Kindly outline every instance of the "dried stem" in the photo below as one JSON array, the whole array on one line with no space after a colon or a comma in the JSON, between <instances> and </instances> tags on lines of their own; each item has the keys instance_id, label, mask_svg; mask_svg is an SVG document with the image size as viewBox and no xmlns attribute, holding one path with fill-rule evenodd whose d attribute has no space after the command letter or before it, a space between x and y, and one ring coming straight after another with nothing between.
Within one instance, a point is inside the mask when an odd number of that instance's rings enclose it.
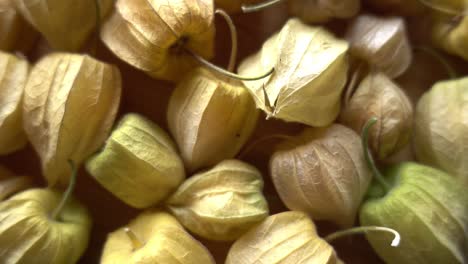
<instances>
[{"instance_id":1,"label":"dried stem","mask_svg":"<svg viewBox=\"0 0 468 264\"><path fill-rule=\"evenodd\" d=\"M387 194L389 192L391 188L390 186L378 169L374 161L370 152L368 144L369 139L369 132L371 128L378 120L377 118L373 117L366 122L361 134L362 146L364 153L364 155L367 165L372 172L375 179L377 180Z\"/></svg>"},{"instance_id":2,"label":"dried stem","mask_svg":"<svg viewBox=\"0 0 468 264\"><path fill-rule=\"evenodd\" d=\"M258 4L250 5L244 5L241 7L243 12L244 13L248 13L260 11L266 8L270 7L283 1L284 0L269 0Z\"/></svg>"},{"instance_id":3,"label":"dried stem","mask_svg":"<svg viewBox=\"0 0 468 264\"><path fill-rule=\"evenodd\" d=\"M344 103L345 107L348 105L351 99L353 93L356 87L363 68L363 62L359 63L356 69L353 73L351 77L351 79L347 87L344 99Z\"/></svg>"},{"instance_id":4,"label":"dried stem","mask_svg":"<svg viewBox=\"0 0 468 264\"><path fill-rule=\"evenodd\" d=\"M59 217L63 209L70 198L76 184L77 174L77 169L73 161L72 160L68 160L69 163L72 171L72 173L69 184L67 189L64 193L62 198L59 204L55 209L50 217L54 220L58 220Z\"/></svg>"},{"instance_id":5,"label":"dried stem","mask_svg":"<svg viewBox=\"0 0 468 264\"><path fill-rule=\"evenodd\" d=\"M275 139L290 140L294 138L291 136L280 134L273 134L271 135L265 136L256 140L253 142L242 151L237 157L240 159L244 158L245 156L246 155L252 151L254 147L258 146L259 144L264 142L267 141Z\"/></svg>"},{"instance_id":6,"label":"dried stem","mask_svg":"<svg viewBox=\"0 0 468 264\"><path fill-rule=\"evenodd\" d=\"M143 247L144 245L144 244L136 235L130 228L126 227L125 226L124 231L129 238L132 244L132 247L133 251L137 250Z\"/></svg>"},{"instance_id":7,"label":"dried stem","mask_svg":"<svg viewBox=\"0 0 468 264\"><path fill-rule=\"evenodd\" d=\"M394 234L394 238L391 243L392 248L393 247L397 247L400 243L401 238L399 233L395 230L390 228L385 227L373 226L366 226L362 227L357 227L341 231L338 231L329 235L324 238L327 242L331 242L342 237L357 234L359 234L371 232L386 232Z\"/></svg>"},{"instance_id":8,"label":"dried stem","mask_svg":"<svg viewBox=\"0 0 468 264\"><path fill-rule=\"evenodd\" d=\"M424 52L430 55L440 62L445 69L451 80L457 78L458 75L455 70L447 61L444 57L435 50L433 48L425 46L418 46L420 47L416 47L413 49L418 50Z\"/></svg>"},{"instance_id":9,"label":"dried stem","mask_svg":"<svg viewBox=\"0 0 468 264\"><path fill-rule=\"evenodd\" d=\"M233 21L229 15L223 10L221 9L217 9L215 13L223 17L227 24L229 28L231 36L231 52L229 62L227 69L227 71L232 72L234 71L236 63L238 50L238 38L236 26L235 26Z\"/></svg>"},{"instance_id":10,"label":"dried stem","mask_svg":"<svg viewBox=\"0 0 468 264\"><path fill-rule=\"evenodd\" d=\"M432 9L440 12L443 13L451 15L459 15L464 13L466 12L461 12L458 10L454 8L452 9L453 8L443 7L445 6L435 4L426 0L419 0L422 4Z\"/></svg>"}]
</instances>

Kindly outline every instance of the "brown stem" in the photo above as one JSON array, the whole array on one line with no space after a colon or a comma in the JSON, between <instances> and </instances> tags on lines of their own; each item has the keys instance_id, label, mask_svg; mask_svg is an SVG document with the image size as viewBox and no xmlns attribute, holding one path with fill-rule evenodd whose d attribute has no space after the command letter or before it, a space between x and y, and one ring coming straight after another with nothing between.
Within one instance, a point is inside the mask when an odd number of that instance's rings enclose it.
<instances>
[{"instance_id":1,"label":"brown stem","mask_svg":"<svg viewBox=\"0 0 468 264\"><path fill-rule=\"evenodd\" d=\"M248 13L260 11L264 9L273 6L285 0L267 0L267 1L252 5L244 5L241 7L243 12L244 13Z\"/></svg>"}]
</instances>

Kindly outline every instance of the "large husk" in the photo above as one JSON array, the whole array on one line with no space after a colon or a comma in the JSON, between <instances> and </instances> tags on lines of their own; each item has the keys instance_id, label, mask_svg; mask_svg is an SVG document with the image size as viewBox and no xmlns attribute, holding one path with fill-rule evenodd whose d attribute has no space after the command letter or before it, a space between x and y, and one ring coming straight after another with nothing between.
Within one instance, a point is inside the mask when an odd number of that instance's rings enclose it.
<instances>
[{"instance_id":1,"label":"large husk","mask_svg":"<svg viewBox=\"0 0 468 264\"><path fill-rule=\"evenodd\" d=\"M235 242L230 249L225 264L245 264L260 263L283 264L340 264L344 263L337 257L333 247L317 235L315 224L304 213L291 211L292 212L285 212L270 216L258 225L250 230Z\"/></svg>"},{"instance_id":2,"label":"large husk","mask_svg":"<svg viewBox=\"0 0 468 264\"><path fill-rule=\"evenodd\" d=\"M186 73L194 67L196 63L192 55L183 50L185 48L199 55L208 59L213 56L214 48L214 23L213 0L192 0L188 1L178 0L117 0L116 9L113 15L104 25L101 33L101 37L105 44L122 60L156 78L165 80L178 81Z\"/></svg>"},{"instance_id":3,"label":"large husk","mask_svg":"<svg viewBox=\"0 0 468 264\"><path fill-rule=\"evenodd\" d=\"M218 76L203 68L197 68L181 81L173 93L170 100L167 115L169 128L179 147L183 159L189 171L194 171L200 168L212 166L226 159L233 158L239 151L248 139L254 130L258 119L258 111L251 96L245 87L239 81L231 81L222 76Z\"/></svg>"},{"instance_id":4,"label":"large husk","mask_svg":"<svg viewBox=\"0 0 468 264\"><path fill-rule=\"evenodd\" d=\"M468 60L468 18L466 15L460 18L460 20L455 25L454 22L453 17L441 14L435 14L435 20L432 31L434 43L438 46L442 48L447 52L451 54L456 55ZM464 8L460 8L457 10L468 10L468 2Z\"/></svg>"},{"instance_id":5,"label":"large husk","mask_svg":"<svg viewBox=\"0 0 468 264\"><path fill-rule=\"evenodd\" d=\"M389 245L393 238L392 234L368 233L367 238L375 250L384 261L389 264L415 264L438 263L467 263L468 259L468 193L463 185L457 180L441 171L413 163L404 163L393 167L386 174L386 178L393 186L386 196L372 198L363 204L360 214L360 221L362 226L385 226L398 231L401 236L401 241L398 247L390 247ZM377 182L373 188L379 189Z\"/></svg>"},{"instance_id":6,"label":"large husk","mask_svg":"<svg viewBox=\"0 0 468 264\"><path fill-rule=\"evenodd\" d=\"M120 228L108 235L101 258L100 264L152 264L156 263L167 264L214 264L215 262L211 255L205 247L184 230L174 217L166 213L153 210L144 212L134 219L125 227ZM135 249L132 244L131 240L123 228L129 228L143 244L143 247Z\"/></svg>"},{"instance_id":7,"label":"large husk","mask_svg":"<svg viewBox=\"0 0 468 264\"><path fill-rule=\"evenodd\" d=\"M14 50L18 50L27 49L32 45L35 38L36 34L26 21L23 19L16 9L14 5L13 0L0 0L0 50L10 51Z\"/></svg>"},{"instance_id":8,"label":"large husk","mask_svg":"<svg viewBox=\"0 0 468 264\"><path fill-rule=\"evenodd\" d=\"M217 8L220 8L228 12L236 13L240 11L241 11L242 4L243 5L247 5L256 3L265 1L263 0L214 0L215 4Z\"/></svg>"},{"instance_id":9,"label":"large husk","mask_svg":"<svg viewBox=\"0 0 468 264\"><path fill-rule=\"evenodd\" d=\"M145 208L157 204L178 187L185 178L184 165L177 152L175 145L165 131L149 120L137 114L126 114L112 133L102 150L87 161L86 166L89 173L103 186L121 200L131 206L138 208Z\"/></svg>"},{"instance_id":10,"label":"large husk","mask_svg":"<svg viewBox=\"0 0 468 264\"><path fill-rule=\"evenodd\" d=\"M27 142L27 139L22 126L22 100L24 89L28 76L29 66L27 60L0 51L0 155L11 153L25 146Z\"/></svg>"},{"instance_id":11,"label":"large husk","mask_svg":"<svg viewBox=\"0 0 468 264\"><path fill-rule=\"evenodd\" d=\"M409 99L401 88L384 74L379 72L371 72L360 84L350 99L345 105L340 116L340 122L351 128L358 133L360 133L365 123L374 116L378 119L376 126L372 127L369 133L369 138L372 148L377 155L379 159L383 159L401 150L409 141L411 134L413 122L413 110L412 105Z\"/></svg>"},{"instance_id":12,"label":"large husk","mask_svg":"<svg viewBox=\"0 0 468 264\"><path fill-rule=\"evenodd\" d=\"M382 18L364 14L356 18L349 27L345 37L350 43L351 54L366 61L372 66L377 68L383 72L391 78L397 77L404 73L411 64L412 58L412 52L406 30L405 21L399 17L394 17Z\"/></svg>"},{"instance_id":13,"label":"large husk","mask_svg":"<svg viewBox=\"0 0 468 264\"><path fill-rule=\"evenodd\" d=\"M227 160L222 162L210 170L194 175L183 183L179 188L169 199L167 203L170 210L185 227L194 233L208 239L215 240L234 240L240 236L251 227L261 221L268 216L268 205L262 193L263 185L263 180L259 171L254 167L241 161L233 160Z\"/></svg>"},{"instance_id":14,"label":"large husk","mask_svg":"<svg viewBox=\"0 0 468 264\"><path fill-rule=\"evenodd\" d=\"M62 194L55 191L43 189L32 189L20 193L0 203L0 258L2 263L13 264L45 263L50 264L72 264L77 262L87 247L91 229L91 219L87 209L74 199L69 200L61 212L57 220L50 219L52 212L59 204L62 198Z\"/></svg>"},{"instance_id":15,"label":"large husk","mask_svg":"<svg viewBox=\"0 0 468 264\"><path fill-rule=\"evenodd\" d=\"M4 200L10 196L15 194L19 192L30 188L33 186L31 178L26 176L19 176L15 175L10 171L6 168L0 165L0 201Z\"/></svg>"},{"instance_id":16,"label":"large husk","mask_svg":"<svg viewBox=\"0 0 468 264\"><path fill-rule=\"evenodd\" d=\"M468 78L455 79L457 80L442 81L435 84L431 89L423 95L417 105L415 116L413 137L414 149L417 159L423 163L439 168L458 178L468 185Z\"/></svg>"},{"instance_id":17,"label":"large husk","mask_svg":"<svg viewBox=\"0 0 468 264\"><path fill-rule=\"evenodd\" d=\"M25 89L23 109L24 128L29 139L41 159L42 171L50 185L68 185L69 177L69 168L68 159L72 160L78 165L87 158L103 144L113 124L120 100L121 88L121 79L119 70L114 66L98 61L88 56L59 53L53 53L41 59L32 69Z\"/></svg>"},{"instance_id":18,"label":"large husk","mask_svg":"<svg viewBox=\"0 0 468 264\"><path fill-rule=\"evenodd\" d=\"M300 18L304 21L308 23L317 23L326 22L334 18L343 18L341 19L349 18L355 16L359 12L361 4L359 0L293 0L289 0L289 9L291 14Z\"/></svg>"},{"instance_id":19,"label":"large husk","mask_svg":"<svg viewBox=\"0 0 468 264\"><path fill-rule=\"evenodd\" d=\"M342 227L349 227L353 225L359 207L371 180L371 175L366 166L361 145L360 137L352 130L341 125L335 124L327 128L315 129L311 128L307 129L298 137L283 143L273 155L270 161L270 170L275 187L282 200L289 209L306 212L315 220L327 220L332 221Z\"/></svg>"},{"instance_id":20,"label":"large husk","mask_svg":"<svg viewBox=\"0 0 468 264\"><path fill-rule=\"evenodd\" d=\"M270 76L261 80L243 82L250 91L258 107L266 112L269 116L288 121L298 122L313 126L326 126L333 122L339 113L340 105L340 96L347 79L348 62L347 57L348 43L336 38L324 28L309 26L294 18L288 21L281 31L277 33L265 42L261 51L243 61L239 68L239 74L250 76L263 73L274 67L276 71ZM266 102L271 102L271 108Z\"/></svg>"},{"instance_id":21,"label":"large husk","mask_svg":"<svg viewBox=\"0 0 468 264\"><path fill-rule=\"evenodd\" d=\"M97 10L95 1L99 1L101 16L101 21L107 13L112 7L113 0L11 0L14 1L18 10L23 16L37 31L41 32L53 48L62 51L78 51L89 37L91 33L96 27Z\"/></svg>"}]
</instances>

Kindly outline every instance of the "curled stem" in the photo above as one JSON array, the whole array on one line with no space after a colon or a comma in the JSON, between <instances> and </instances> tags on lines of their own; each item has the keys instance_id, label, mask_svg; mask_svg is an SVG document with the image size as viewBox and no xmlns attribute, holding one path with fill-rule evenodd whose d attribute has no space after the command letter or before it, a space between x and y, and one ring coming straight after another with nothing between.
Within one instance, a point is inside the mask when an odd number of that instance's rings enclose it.
<instances>
[{"instance_id":1,"label":"curled stem","mask_svg":"<svg viewBox=\"0 0 468 264\"><path fill-rule=\"evenodd\" d=\"M69 164L71 168L72 174L70 178L70 181L66 191L65 191L61 200L59 204L55 209L50 217L54 220L58 220L60 214L68 201L69 200L74 189L76 184L77 174L77 169L73 161L72 160L68 160Z\"/></svg>"},{"instance_id":2,"label":"curled stem","mask_svg":"<svg viewBox=\"0 0 468 264\"><path fill-rule=\"evenodd\" d=\"M460 12L460 11L454 8L449 8L441 5L435 4L427 0L419 0L419 2L428 7L439 12L451 15L459 15L463 13L465 12Z\"/></svg>"},{"instance_id":3,"label":"curled stem","mask_svg":"<svg viewBox=\"0 0 468 264\"><path fill-rule=\"evenodd\" d=\"M253 150L253 148L266 141L277 139L287 140L291 140L293 137L287 135L279 134L274 134L266 136L265 136L256 140L253 142L248 146L238 155L238 159L242 159L244 157Z\"/></svg>"},{"instance_id":4,"label":"curled stem","mask_svg":"<svg viewBox=\"0 0 468 264\"><path fill-rule=\"evenodd\" d=\"M215 13L223 17L227 24L229 28L231 36L231 52L229 62L227 69L227 71L232 72L233 72L235 68L238 50L238 39L237 30L232 19L231 18L225 11L221 9L216 9Z\"/></svg>"},{"instance_id":5,"label":"curled stem","mask_svg":"<svg viewBox=\"0 0 468 264\"><path fill-rule=\"evenodd\" d=\"M373 232L386 232L394 234L394 238L391 243L392 248L393 247L397 247L400 243L401 237L399 233L395 230L390 228L385 227L373 226L366 226L362 227L358 227L352 228L345 230L336 232L329 235L324 238L327 242L331 242L335 240L345 236L364 233Z\"/></svg>"},{"instance_id":6,"label":"curled stem","mask_svg":"<svg viewBox=\"0 0 468 264\"><path fill-rule=\"evenodd\" d=\"M124 231L129 238L132 244L132 247L134 251L139 249L143 247L144 245L144 244L136 235L130 228L126 227L125 226Z\"/></svg>"},{"instance_id":7,"label":"curled stem","mask_svg":"<svg viewBox=\"0 0 468 264\"><path fill-rule=\"evenodd\" d=\"M364 155L367 165L372 172L375 179L377 180L387 194L389 192L391 188L390 186L385 179L378 169L374 161L370 152L368 144L369 139L369 132L371 128L378 120L377 118L373 117L366 122L366 123L363 128L361 135L362 146L364 153Z\"/></svg>"},{"instance_id":8,"label":"curled stem","mask_svg":"<svg viewBox=\"0 0 468 264\"><path fill-rule=\"evenodd\" d=\"M283 1L284 0L268 0L258 4L250 5L242 5L241 10L242 8L243 13L247 13L256 12L272 6L279 3Z\"/></svg>"},{"instance_id":9,"label":"curled stem","mask_svg":"<svg viewBox=\"0 0 468 264\"><path fill-rule=\"evenodd\" d=\"M445 58L435 50L432 48L425 46L418 46L420 47L416 47L413 49L418 50L424 52L430 55L434 58L441 63L441 64L445 69L451 80L457 78L457 74L454 68L449 64Z\"/></svg>"}]
</instances>

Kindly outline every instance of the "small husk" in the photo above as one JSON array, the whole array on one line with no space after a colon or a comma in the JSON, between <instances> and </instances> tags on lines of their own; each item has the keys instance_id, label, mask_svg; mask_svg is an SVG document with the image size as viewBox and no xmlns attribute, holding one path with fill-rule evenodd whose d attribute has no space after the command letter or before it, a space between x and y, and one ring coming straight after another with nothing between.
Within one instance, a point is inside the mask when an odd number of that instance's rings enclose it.
<instances>
[{"instance_id":1,"label":"small husk","mask_svg":"<svg viewBox=\"0 0 468 264\"><path fill-rule=\"evenodd\" d=\"M149 210L144 212L131 221L127 226L120 228L108 235L103 251L100 262L102 264L151 264L155 263L168 264L215 264L214 259L206 248L185 231L175 218L167 213L154 210ZM130 231L132 236L127 235Z\"/></svg>"},{"instance_id":2,"label":"small husk","mask_svg":"<svg viewBox=\"0 0 468 264\"><path fill-rule=\"evenodd\" d=\"M27 264L34 263L61 264L75 264L87 248L91 229L91 219L88 210L74 199L68 200L61 212L58 219L51 219L51 213L59 204L62 198L62 193L46 189L31 189L20 193L0 203L0 249L0 258L3 263Z\"/></svg>"},{"instance_id":3,"label":"small husk","mask_svg":"<svg viewBox=\"0 0 468 264\"><path fill-rule=\"evenodd\" d=\"M51 46L55 49L61 51L78 51L89 37L97 25L97 17L98 11L96 8L96 1L99 1L100 9L101 21L111 9L113 0L20 0L11 0L15 2L17 9L30 24L45 37Z\"/></svg>"},{"instance_id":4,"label":"small husk","mask_svg":"<svg viewBox=\"0 0 468 264\"><path fill-rule=\"evenodd\" d=\"M346 38L350 43L350 50L352 55L364 60L372 66L377 68L391 78L396 78L405 72L411 64L412 58L412 52L406 30L405 21L399 17L393 17L383 18L364 14L356 18L351 24L346 34Z\"/></svg>"},{"instance_id":5,"label":"small husk","mask_svg":"<svg viewBox=\"0 0 468 264\"><path fill-rule=\"evenodd\" d=\"M326 22L334 18L338 18L343 19L350 18L358 14L361 6L360 0L292 0L288 1L290 13L294 16L301 18L304 22L309 23L319 23Z\"/></svg>"},{"instance_id":6,"label":"small husk","mask_svg":"<svg viewBox=\"0 0 468 264\"><path fill-rule=\"evenodd\" d=\"M229 251L225 264L241 264L264 263L293 264L301 263L306 264L341 264L343 263L337 256L332 246L318 236L315 225L308 217L307 215L301 212L290 211L277 214L268 217L258 225L254 227L236 241L232 246Z\"/></svg>"},{"instance_id":7,"label":"small husk","mask_svg":"<svg viewBox=\"0 0 468 264\"><path fill-rule=\"evenodd\" d=\"M213 0L168 1L164 0L117 0L115 12L103 26L101 33L101 38L111 51L124 61L155 78L173 81L177 81L197 64L192 55L188 53L185 49L209 60L214 54L214 36L215 32L214 21Z\"/></svg>"},{"instance_id":8,"label":"small husk","mask_svg":"<svg viewBox=\"0 0 468 264\"><path fill-rule=\"evenodd\" d=\"M52 53L41 59L33 68L28 79L25 90L23 108L23 121L27 136L41 160L42 172L50 185L56 185L67 186L69 179L69 165L67 161L71 159L79 166L84 160L101 147L110 131L116 115L120 100L121 90L121 81L120 72L117 67L98 61L86 55L80 55L61 53Z\"/></svg>"},{"instance_id":9,"label":"small husk","mask_svg":"<svg viewBox=\"0 0 468 264\"><path fill-rule=\"evenodd\" d=\"M309 214L313 220L328 220L337 224L341 227L351 227L355 221L355 217L369 185L371 180L371 175L365 163L360 138L353 130L339 124L335 124L327 128L314 129L309 127L299 136L281 144L270 160L270 170L275 187L285 205L291 210L303 211Z\"/></svg>"},{"instance_id":10,"label":"small husk","mask_svg":"<svg viewBox=\"0 0 468 264\"><path fill-rule=\"evenodd\" d=\"M468 183L468 77L459 79L443 81L437 83L427 92L421 97L417 105L415 115L413 139L416 158L421 162L428 165L439 168L458 178L467 185Z\"/></svg>"},{"instance_id":11,"label":"small husk","mask_svg":"<svg viewBox=\"0 0 468 264\"><path fill-rule=\"evenodd\" d=\"M370 130L370 140L372 149L379 159L383 159L401 150L409 141L411 135L413 120L413 110L412 105L409 99L401 88L383 73L377 72L371 72L360 84L348 102L346 102L340 116L340 122L359 133L364 125L370 118L375 117L378 119L378 124Z\"/></svg>"},{"instance_id":12,"label":"small husk","mask_svg":"<svg viewBox=\"0 0 468 264\"><path fill-rule=\"evenodd\" d=\"M179 188L169 199L167 203L170 210L185 227L192 232L205 238L213 240L234 240L243 234L251 227L261 221L268 216L268 205L265 198L262 193L263 185L263 180L259 171L253 166L237 160L227 160L220 163L210 170L194 175L183 183Z\"/></svg>"},{"instance_id":13,"label":"small husk","mask_svg":"<svg viewBox=\"0 0 468 264\"><path fill-rule=\"evenodd\" d=\"M266 112L268 116L278 118L285 121L298 122L313 126L327 126L335 120L340 111L340 98L347 79L348 63L347 53L348 47L347 42L336 38L324 28L309 26L301 22L296 18L291 18L281 30L265 42L261 51L243 61L239 68L239 74L244 75L258 75L274 68L274 73L270 76L258 81L249 81L244 83L254 97L257 107Z\"/></svg>"},{"instance_id":14,"label":"small husk","mask_svg":"<svg viewBox=\"0 0 468 264\"><path fill-rule=\"evenodd\" d=\"M459 56L468 61L468 16L461 16L457 18L452 16L448 16L443 14L436 14L434 19L434 23L432 31L433 36L433 40L436 45L442 48L447 52L451 54ZM463 9L458 10L468 10L468 6ZM455 21L458 19L460 21Z\"/></svg>"},{"instance_id":15,"label":"small husk","mask_svg":"<svg viewBox=\"0 0 468 264\"><path fill-rule=\"evenodd\" d=\"M26 145L27 140L22 123L22 99L25 85L28 77L29 65L25 59L6 53L0 51L0 155L8 154L22 148Z\"/></svg>"},{"instance_id":16,"label":"small husk","mask_svg":"<svg viewBox=\"0 0 468 264\"><path fill-rule=\"evenodd\" d=\"M137 114L126 114L107 140L103 150L96 154L87 161L86 166L89 173L104 187L125 203L136 208L145 208L157 204L177 188L185 178L184 166L182 161L179 157L175 146L172 140L165 131L149 120Z\"/></svg>"},{"instance_id":17,"label":"small husk","mask_svg":"<svg viewBox=\"0 0 468 264\"><path fill-rule=\"evenodd\" d=\"M174 91L169 102L167 116L169 128L177 143L184 161L189 171L193 171L203 168L213 166L226 159L232 158L239 152L254 130L257 123L259 113L251 96L241 82L233 80L229 80L222 76L218 76L204 68L197 68L182 80Z\"/></svg>"},{"instance_id":18,"label":"small husk","mask_svg":"<svg viewBox=\"0 0 468 264\"><path fill-rule=\"evenodd\" d=\"M24 51L29 49L33 44L37 36L37 34L32 28L21 16L16 9L14 5L13 0L0 0L0 50L8 51L19 50Z\"/></svg>"}]
</instances>

